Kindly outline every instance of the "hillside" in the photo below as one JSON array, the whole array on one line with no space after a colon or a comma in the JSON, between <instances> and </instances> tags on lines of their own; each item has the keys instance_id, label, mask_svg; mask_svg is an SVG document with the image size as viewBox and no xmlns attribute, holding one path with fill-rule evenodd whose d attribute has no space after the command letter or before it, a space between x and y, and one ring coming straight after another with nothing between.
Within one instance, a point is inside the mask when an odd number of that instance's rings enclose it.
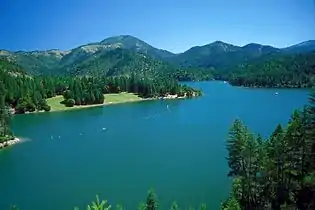
<instances>
[{"instance_id":1,"label":"hillside","mask_svg":"<svg viewBox=\"0 0 315 210\"><path fill-rule=\"evenodd\" d=\"M44 51L35 51L27 52L21 51L15 52L11 52L3 50L0 50L0 57L5 58L20 65L26 72L37 75L42 74L44 74L58 66L60 62L62 57L68 53L67 51L52 50Z\"/></svg>"},{"instance_id":2,"label":"hillside","mask_svg":"<svg viewBox=\"0 0 315 210\"><path fill-rule=\"evenodd\" d=\"M283 49L283 51L287 52L288 53L303 53L313 51L315 50L315 40L308 40L310 41L306 41L289 47Z\"/></svg>"},{"instance_id":3,"label":"hillside","mask_svg":"<svg viewBox=\"0 0 315 210\"><path fill-rule=\"evenodd\" d=\"M264 55L278 53L282 50L269 46L267 46L254 43L249 44L242 47L237 46L225 43L220 41L215 42L207 45L195 47L192 48L183 53L179 54L175 57L168 60L173 63L182 67L197 67L208 68L213 67L217 69L225 69L238 64L244 63L246 62Z\"/></svg>"},{"instance_id":4,"label":"hillside","mask_svg":"<svg viewBox=\"0 0 315 210\"><path fill-rule=\"evenodd\" d=\"M315 41L311 40L285 48L281 49L270 46L255 43L251 43L241 47L219 41L214 42L203 46L196 46L182 53L176 54L160 49L154 47L139 39L129 35L121 35L107 38L101 41L83 45L67 51L55 50L23 52L24 51L12 52L4 50L0 50L0 57L4 57L19 64L27 73L38 75L54 75L61 74L82 75L86 74L101 75L111 75L126 74L131 71L152 73L152 71L157 71L166 72L165 68L170 69L167 71L172 71L176 68L185 69L194 69L194 70L214 68L220 70L227 70L238 65L247 63L257 59L268 59L272 58L276 55L281 55L301 53L306 53L315 50ZM199 78L210 78L207 75ZM164 62L172 64L175 68L170 65ZM183 76L187 78L195 78L190 76L189 77Z\"/></svg>"},{"instance_id":5,"label":"hillside","mask_svg":"<svg viewBox=\"0 0 315 210\"><path fill-rule=\"evenodd\" d=\"M13 62L12 62L5 58L0 58L0 75L4 76L21 76L26 75L25 71L21 69L21 67L17 65Z\"/></svg>"},{"instance_id":6,"label":"hillside","mask_svg":"<svg viewBox=\"0 0 315 210\"><path fill-rule=\"evenodd\" d=\"M122 75L129 76L133 73L140 75L145 75L151 77L168 73L173 72L176 70L173 66L161 60L157 60L143 54L132 52L132 51L120 48L109 51L99 51L95 52L92 56L81 57L80 61L74 65L70 65L64 66L59 69L59 72L65 72L70 75L82 75L105 76L115 76Z\"/></svg>"},{"instance_id":7,"label":"hillside","mask_svg":"<svg viewBox=\"0 0 315 210\"><path fill-rule=\"evenodd\" d=\"M289 55L277 55L269 58L269 60L267 56L263 59L257 59L242 65L238 65L237 67L232 69L222 74L218 73L215 78L220 79L227 80L233 85L241 86L258 87L288 87L292 88L309 87L315 87L315 50L314 52Z\"/></svg>"},{"instance_id":8,"label":"hillside","mask_svg":"<svg viewBox=\"0 0 315 210\"><path fill-rule=\"evenodd\" d=\"M124 35L120 36L112 37L102 40L100 44L108 46L115 45L117 45L124 49L127 49L132 51L141 53L157 59L164 59L169 58L175 56L175 54L165 50L159 49L156 48L139 39L129 35Z\"/></svg>"}]
</instances>

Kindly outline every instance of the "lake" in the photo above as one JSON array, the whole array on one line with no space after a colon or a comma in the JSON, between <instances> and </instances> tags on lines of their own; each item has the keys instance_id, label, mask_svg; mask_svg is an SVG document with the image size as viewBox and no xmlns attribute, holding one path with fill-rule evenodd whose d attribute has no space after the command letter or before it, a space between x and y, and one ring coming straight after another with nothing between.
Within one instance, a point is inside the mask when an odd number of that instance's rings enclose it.
<instances>
[{"instance_id":1,"label":"lake","mask_svg":"<svg viewBox=\"0 0 315 210\"><path fill-rule=\"evenodd\" d=\"M285 125L294 109L299 108L307 103L308 91L295 89L253 89L234 87L222 82L200 82L189 84L203 90L205 96L189 100L148 101L99 107L63 112L22 115L13 116L13 131L25 141L8 149L0 151L0 209L9 209L10 204L17 204L21 210L69 210L76 206L81 209L92 201L97 193L114 207L118 203L123 205L128 209L136 209L140 202L146 199L147 192L151 187L155 190L161 203L161 209L168 209L173 200L177 201L182 209L191 206L198 208L201 203L206 203L209 209L219 209L220 202L228 196L230 180L227 176L227 168L225 143L229 129L234 119L239 118L253 131L268 137L278 123Z\"/></svg>"}]
</instances>

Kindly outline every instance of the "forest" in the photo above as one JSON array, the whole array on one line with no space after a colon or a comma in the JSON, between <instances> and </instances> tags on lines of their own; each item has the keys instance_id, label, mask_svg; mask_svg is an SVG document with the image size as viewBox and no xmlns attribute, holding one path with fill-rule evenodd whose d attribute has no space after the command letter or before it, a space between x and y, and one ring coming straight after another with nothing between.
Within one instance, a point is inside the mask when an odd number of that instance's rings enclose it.
<instances>
[{"instance_id":1,"label":"forest","mask_svg":"<svg viewBox=\"0 0 315 210\"><path fill-rule=\"evenodd\" d=\"M301 110L295 110L292 115L288 123L285 127L278 125L268 139L264 139L259 135L254 134L238 119L232 124L226 144L228 152L227 160L230 169L228 176L233 178L232 190L229 199L223 203L223 209L243 209L247 210L254 209L272 209L277 210L302 209L315 209L315 91L310 96L310 104L306 106Z\"/></svg>"},{"instance_id":2,"label":"forest","mask_svg":"<svg viewBox=\"0 0 315 210\"><path fill-rule=\"evenodd\" d=\"M10 126L11 116L10 112L5 103L5 90L4 86L0 81L0 143L10 140L14 139L14 136L11 130Z\"/></svg>"},{"instance_id":3,"label":"forest","mask_svg":"<svg viewBox=\"0 0 315 210\"><path fill-rule=\"evenodd\" d=\"M79 105L98 104L104 103L104 94L109 93L129 92L134 93L143 98L155 98L163 96L167 94L178 94L178 96L185 96L189 97L202 94L201 92L185 85L181 85L174 79L168 76L161 76L152 78L143 76L133 73L130 75L122 75L109 77L105 76L96 77L86 76L40 76L32 76L25 73L15 64L2 59L0 62L0 81L4 84L5 92L5 103L17 113L33 112L37 110L51 111L45 99L60 95L64 95L64 104L67 106Z\"/></svg>"},{"instance_id":4,"label":"forest","mask_svg":"<svg viewBox=\"0 0 315 210\"><path fill-rule=\"evenodd\" d=\"M264 56L246 63L237 65L237 66L226 71L216 71L214 77L219 80L224 80L228 81L232 85L238 86L255 87L263 87L267 88L274 87L297 88L309 88L315 86L315 51L310 53L287 55L273 55Z\"/></svg>"}]
</instances>

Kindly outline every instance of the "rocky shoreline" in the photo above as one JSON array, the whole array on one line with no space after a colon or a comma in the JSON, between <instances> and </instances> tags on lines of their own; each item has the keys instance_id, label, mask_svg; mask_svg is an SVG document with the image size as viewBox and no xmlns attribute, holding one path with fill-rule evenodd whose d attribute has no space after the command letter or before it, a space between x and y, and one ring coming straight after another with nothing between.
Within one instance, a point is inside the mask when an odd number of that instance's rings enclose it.
<instances>
[{"instance_id":1,"label":"rocky shoreline","mask_svg":"<svg viewBox=\"0 0 315 210\"><path fill-rule=\"evenodd\" d=\"M13 145L20 142L20 139L19 138L15 138L11 140L10 140L0 143L0 149Z\"/></svg>"}]
</instances>

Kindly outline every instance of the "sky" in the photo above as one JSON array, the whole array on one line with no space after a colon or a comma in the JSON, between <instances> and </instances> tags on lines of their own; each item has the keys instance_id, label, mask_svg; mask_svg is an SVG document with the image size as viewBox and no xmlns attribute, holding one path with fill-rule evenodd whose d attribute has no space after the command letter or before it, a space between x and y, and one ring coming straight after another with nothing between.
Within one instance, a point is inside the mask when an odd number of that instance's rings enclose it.
<instances>
[{"instance_id":1,"label":"sky","mask_svg":"<svg viewBox=\"0 0 315 210\"><path fill-rule=\"evenodd\" d=\"M110 36L123 35L132 35L155 47L177 53L182 52L194 46L207 44L218 40L241 46L250 43L257 43L279 47L285 47L305 41L315 39L315 0L154 0L28 0L1 0L0 9L1 32L0 41L0 48L13 51L23 50L27 51L55 49L68 50L87 43L100 41Z\"/></svg>"}]
</instances>

